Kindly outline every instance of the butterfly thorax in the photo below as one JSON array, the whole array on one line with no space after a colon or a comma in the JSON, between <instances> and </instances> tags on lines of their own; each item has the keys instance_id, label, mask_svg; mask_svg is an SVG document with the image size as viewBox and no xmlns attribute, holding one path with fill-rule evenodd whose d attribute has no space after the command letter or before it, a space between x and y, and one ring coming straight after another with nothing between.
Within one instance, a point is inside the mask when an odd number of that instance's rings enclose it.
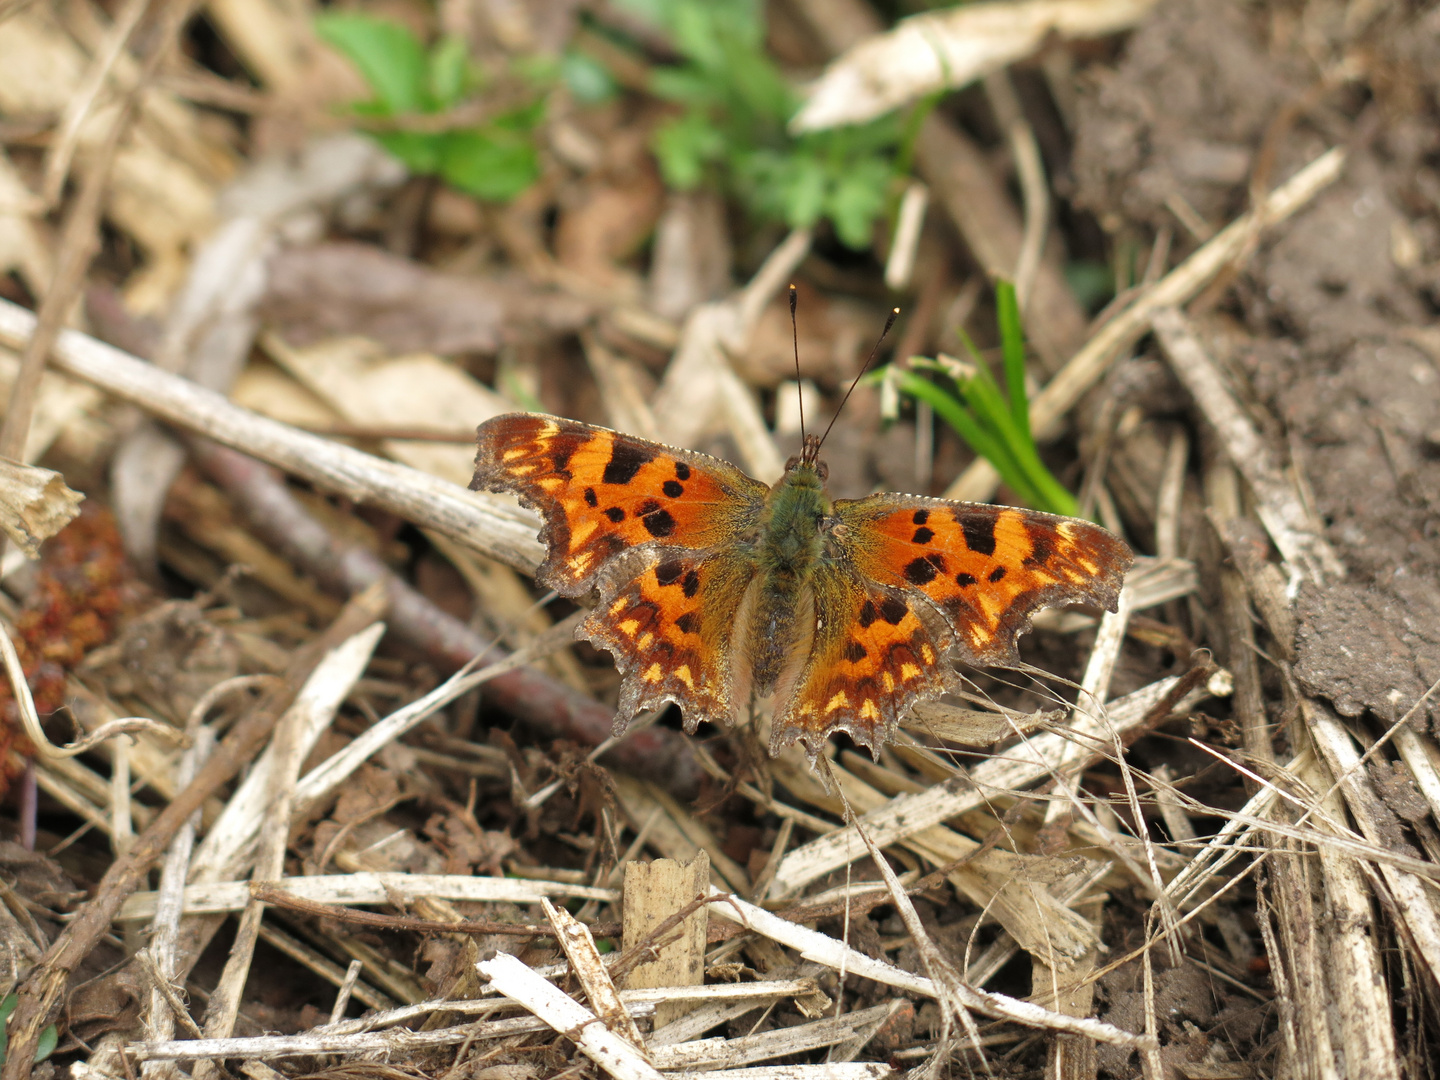
<instances>
[{"instance_id":1,"label":"butterfly thorax","mask_svg":"<svg viewBox=\"0 0 1440 1080\"><path fill-rule=\"evenodd\" d=\"M809 641L813 612L806 611L810 575L823 555L822 524L832 511L824 489L822 467L804 460L792 463L768 495L755 542L756 574L750 630L754 688L763 694L775 685L798 646Z\"/></svg>"}]
</instances>

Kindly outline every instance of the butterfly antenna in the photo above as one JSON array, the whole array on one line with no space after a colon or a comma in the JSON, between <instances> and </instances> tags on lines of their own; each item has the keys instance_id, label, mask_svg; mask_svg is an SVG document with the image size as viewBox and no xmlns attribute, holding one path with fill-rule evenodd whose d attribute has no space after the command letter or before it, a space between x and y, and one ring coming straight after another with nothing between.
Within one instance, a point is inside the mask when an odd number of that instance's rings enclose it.
<instances>
[{"instance_id":1,"label":"butterfly antenna","mask_svg":"<svg viewBox=\"0 0 1440 1080\"><path fill-rule=\"evenodd\" d=\"M818 442L822 445L849 398L861 379L875 359L880 348L899 315L901 309L897 307L892 309L887 318L881 333L864 364L850 385L829 424Z\"/></svg>"},{"instance_id":2,"label":"butterfly antenna","mask_svg":"<svg viewBox=\"0 0 1440 1080\"><path fill-rule=\"evenodd\" d=\"M799 409L799 418L803 446L805 439L805 425L803 405L803 390L798 352L798 331L796 318L797 302L797 287L792 283L788 290L789 307L792 326L792 337Z\"/></svg>"}]
</instances>

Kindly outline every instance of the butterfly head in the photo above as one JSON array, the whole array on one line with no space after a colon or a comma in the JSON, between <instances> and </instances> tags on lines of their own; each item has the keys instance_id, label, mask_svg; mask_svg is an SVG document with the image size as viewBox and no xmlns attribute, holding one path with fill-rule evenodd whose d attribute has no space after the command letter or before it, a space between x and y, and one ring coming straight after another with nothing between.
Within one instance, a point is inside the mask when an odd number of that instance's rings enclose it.
<instances>
[{"instance_id":1,"label":"butterfly head","mask_svg":"<svg viewBox=\"0 0 1440 1080\"><path fill-rule=\"evenodd\" d=\"M822 484L828 477L828 466L818 458L822 438L812 433L805 435L801 454L790 457L786 462L785 473L787 477L798 470L812 471Z\"/></svg>"}]
</instances>

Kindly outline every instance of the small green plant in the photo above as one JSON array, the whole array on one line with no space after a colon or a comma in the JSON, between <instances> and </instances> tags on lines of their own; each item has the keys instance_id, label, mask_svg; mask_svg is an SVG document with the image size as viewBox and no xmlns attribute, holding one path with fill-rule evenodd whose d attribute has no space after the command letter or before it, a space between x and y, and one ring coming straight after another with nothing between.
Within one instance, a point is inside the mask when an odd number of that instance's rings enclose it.
<instances>
[{"instance_id":1,"label":"small green plant","mask_svg":"<svg viewBox=\"0 0 1440 1080\"><path fill-rule=\"evenodd\" d=\"M411 31L400 24L358 13L337 11L316 17L316 33L354 63L374 94L373 100L351 106L357 116L400 119L442 114L454 109L467 95L483 85L481 74L471 62L463 40L446 36L427 51ZM509 201L532 184L541 173L534 132L544 115L544 100L537 94L530 102L453 130L377 130L369 134L417 175L436 175L460 190L485 200Z\"/></svg>"},{"instance_id":2,"label":"small green plant","mask_svg":"<svg viewBox=\"0 0 1440 1080\"><path fill-rule=\"evenodd\" d=\"M11 992L0 1003L0 1064L4 1063L8 1047L8 1031L6 1025L11 1014L18 1005L18 994ZM58 1033L55 1025L51 1024L42 1030L38 1039L34 1061L38 1063L47 1059L55 1051L58 1041Z\"/></svg>"},{"instance_id":3,"label":"small green plant","mask_svg":"<svg viewBox=\"0 0 1440 1080\"><path fill-rule=\"evenodd\" d=\"M912 358L909 369L889 368L886 373L900 392L932 406L936 415L946 421L975 453L990 461L1005 482L1023 502L1034 508L1069 516L1078 515L1077 500L1042 463L1030 429L1029 407L1025 389L1025 346L1014 286L1003 279L996 284L997 316L1001 337L1005 388L1001 387L967 335L959 333L972 361L969 365L950 357ZM944 376L954 390L921 375L918 370L932 370Z\"/></svg>"},{"instance_id":4,"label":"small green plant","mask_svg":"<svg viewBox=\"0 0 1440 1080\"><path fill-rule=\"evenodd\" d=\"M840 241L858 250L870 246L874 221L887 207L902 130L893 116L867 124L792 137L785 127L800 105L800 98L764 50L764 14L757 0L624 0L625 4L667 32L681 62L654 69L649 89L659 97L680 106L679 114L658 127L652 144L667 184L685 191L708 181L729 189L757 216L799 228L830 220Z\"/></svg>"}]
</instances>

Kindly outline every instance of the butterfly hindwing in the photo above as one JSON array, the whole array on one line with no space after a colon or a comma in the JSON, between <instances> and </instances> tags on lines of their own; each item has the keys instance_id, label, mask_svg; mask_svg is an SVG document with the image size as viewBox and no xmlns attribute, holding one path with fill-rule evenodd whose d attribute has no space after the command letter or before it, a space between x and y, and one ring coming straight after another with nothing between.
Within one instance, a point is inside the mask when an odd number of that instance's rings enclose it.
<instances>
[{"instance_id":1,"label":"butterfly hindwing","mask_svg":"<svg viewBox=\"0 0 1440 1080\"><path fill-rule=\"evenodd\" d=\"M615 556L643 544L705 550L725 545L758 514L769 489L725 461L563 418L531 413L512 413L493 418L478 427L476 467L471 489L512 492L543 517L542 539L548 556L535 575L540 583L572 598L591 590L602 567Z\"/></svg>"},{"instance_id":2,"label":"butterfly hindwing","mask_svg":"<svg viewBox=\"0 0 1440 1080\"><path fill-rule=\"evenodd\" d=\"M582 624L578 634L611 653L623 677L616 721L616 731L622 731L636 712L672 701L680 705L686 730L693 733L701 720L728 725L732 720L733 648L737 612L754 571L753 564L727 550L700 552L664 547L638 550L608 565L599 578L599 603Z\"/></svg>"},{"instance_id":3,"label":"butterfly hindwing","mask_svg":"<svg viewBox=\"0 0 1440 1080\"><path fill-rule=\"evenodd\" d=\"M815 631L810 654L789 698L778 703L771 734L772 755L791 742L801 740L813 762L831 731L842 730L874 752L892 738L897 722L917 699L937 696L951 686L952 671L946 658L953 632L931 605L899 588L867 580L842 562L818 568L813 577Z\"/></svg>"},{"instance_id":4,"label":"butterfly hindwing","mask_svg":"<svg viewBox=\"0 0 1440 1080\"><path fill-rule=\"evenodd\" d=\"M850 557L859 573L883 585L921 591L942 610L955 631L954 648L957 658L976 666L1018 663L1016 640L1038 608L1069 603L1087 603L1114 611L1125 574L1134 557L1124 542L1091 522L1016 508L949 501L888 493L851 501L837 501L833 507Z\"/></svg>"}]
</instances>

